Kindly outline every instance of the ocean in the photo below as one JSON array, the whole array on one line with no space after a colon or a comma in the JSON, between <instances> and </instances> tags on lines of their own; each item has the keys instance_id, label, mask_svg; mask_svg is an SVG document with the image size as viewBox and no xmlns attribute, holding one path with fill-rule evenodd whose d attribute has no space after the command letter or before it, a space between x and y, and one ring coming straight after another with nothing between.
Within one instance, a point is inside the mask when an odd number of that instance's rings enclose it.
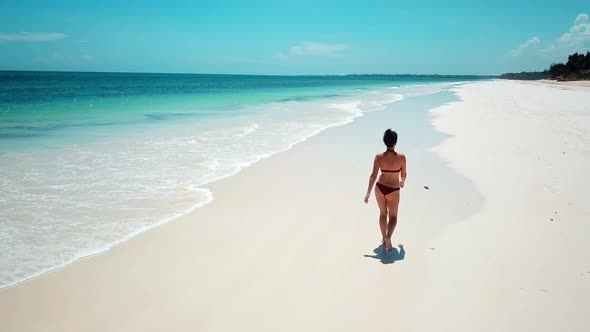
<instances>
[{"instance_id":1,"label":"ocean","mask_svg":"<svg viewBox=\"0 0 590 332\"><path fill-rule=\"evenodd\" d=\"M346 76L281 76L37 72L0 71L0 283L0 287L10 286L88 256L108 250L112 246L150 228L172 220L212 201L216 195L207 188L207 183L232 175L266 157L285 150L328 128L348 123L367 112L380 111L407 96L434 93L449 85L486 78L470 76L356 75Z\"/></svg>"}]
</instances>

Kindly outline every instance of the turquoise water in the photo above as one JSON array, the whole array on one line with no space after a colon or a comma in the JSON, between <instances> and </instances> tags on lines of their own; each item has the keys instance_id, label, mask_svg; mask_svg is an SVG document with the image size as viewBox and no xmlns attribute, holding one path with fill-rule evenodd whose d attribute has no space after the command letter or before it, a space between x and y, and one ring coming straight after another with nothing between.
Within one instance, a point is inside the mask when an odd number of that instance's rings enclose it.
<instances>
[{"instance_id":1,"label":"turquoise water","mask_svg":"<svg viewBox=\"0 0 590 332\"><path fill-rule=\"evenodd\" d=\"M105 251L112 245L210 202L215 196L206 186L210 182L233 174L263 158L286 149L327 128L347 123L367 112L378 111L408 95L434 93L444 86L478 77L406 76L305 76L290 77L270 76L26 72L0 72L0 184L2 188L0 205L0 287L11 285L72 262L79 258Z\"/></svg>"},{"instance_id":2,"label":"turquoise water","mask_svg":"<svg viewBox=\"0 0 590 332\"><path fill-rule=\"evenodd\" d=\"M38 72L0 72L0 138L8 139L41 136L55 133L65 128L103 126L145 123L155 120L164 120L185 117L231 116L247 110L246 105L327 97L349 93L355 90L424 82L441 82L457 80L457 77L368 76L301 76L291 77L269 76L215 75L87 73ZM7 149L5 141L1 141L0 151Z\"/></svg>"}]
</instances>

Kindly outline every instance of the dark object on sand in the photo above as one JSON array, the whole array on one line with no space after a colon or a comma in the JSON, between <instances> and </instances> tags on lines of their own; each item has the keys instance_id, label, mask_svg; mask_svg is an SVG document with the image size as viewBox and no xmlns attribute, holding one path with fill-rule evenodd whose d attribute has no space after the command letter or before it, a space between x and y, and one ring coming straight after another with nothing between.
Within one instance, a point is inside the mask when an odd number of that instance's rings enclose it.
<instances>
[{"instance_id":1,"label":"dark object on sand","mask_svg":"<svg viewBox=\"0 0 590 332\"><path fill-rule=\"evenodd\" d=\"M429 186L424 186L424 189L429 190Z\"/></svg>"}]
</instances>

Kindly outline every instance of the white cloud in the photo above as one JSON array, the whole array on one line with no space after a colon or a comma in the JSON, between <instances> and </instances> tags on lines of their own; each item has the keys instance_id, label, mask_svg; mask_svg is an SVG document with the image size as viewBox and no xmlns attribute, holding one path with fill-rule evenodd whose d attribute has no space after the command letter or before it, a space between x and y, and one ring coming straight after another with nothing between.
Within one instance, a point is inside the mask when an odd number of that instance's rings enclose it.
<instances>
[{"instance_id":1,"label":"white cloud","mask_svg":"<svg viewBox=\"0 0 590 332\"><path fill-rule=\"evenodd\" d=\"M330 44L314 42L305 42L298 45L294 46L290 49L291 54L302 56L311 55L324 55L336 53L345 50L349 48L349 46L345 44Z\"/></svg>"},{"instance_id":2,"label":"white cloud","mask_svg":"<svg viewBox=\"0 0 590 332\"><path fill-rule=\"evenodd\" d=\"M572 25L569 30L561 35L558 39L546 46L541 47L541 41L538 37L534 37L521 44L519 47L511 51L511 55L518 57L526 53L535 55L542 58L544 62L551 61L557 61L562 62L571 54L575 52L584 52L590 49L590 16L585 13L580 13L574 20Z\"/></svg>"},{"instance_id":3,"label":"white cloud","mask_svg":"<svg viewBox=\"0 0 590 332\"><path fill-rule=\"evenodd\" d=\"M556 42L541 50L541 55L559 56L561 57L566 56L574 52L582 52L588 50L590 46L590 19L589 15L585 13L581 13L576 18L573 25L568 32L564 33Z\"/></svg>"},{"instance_id":4,"label":"white cloud","mask_svg":"<svg viewBox=\"0 0 590 332\"><path fill-rule=\"evenodd\" d=\"M61 33L51 32L20 32L16 33L0 33L0 42L21 41L50 41L62 39L66 37L66 35Z\"/></svg>"},{"instance_id":5,"label":"white cloud","mask_svg":"<svg viewBox=\"0 0 590 332\"><path fill-rule=\"evenodd\" d=\"M532 38L523 43L517 48L511 51L512 56L519 56L523 54L526 50L533 48L540 44L541 41L539 37L536 36Z\"/></svg>"},{"instance_id":6,"label":"white cloud","mask_svg":"<svg viewBox=\"0 0 590 332\"><path fill-rule=\"evenodd\" d=\"M275 54L275 58L280 61L285 61L289 59L294 57L315 56L324 56L337 55L341 52L346 50L350 48L350 46L346 44L335 44L315 42L303 42L291 47L288 52L280 52Z\"/></svg>"},{"instance_id":7,"label":"white cloud","mask_svg":"<svg viewBox=\"0 0 590 332\"><path fill-rule=\"evenodd\" d=\"M278 52L280 53L276 53L274 57L275 57L276 60L283 61L287 61L289 58L290 57L286 54L282 52Z\"/></svg>"},{"instance_id":8,"label":"white cloud","mask_svg":"<svg viewBox=\"0 0 590 332\"><path fill-rule=\"evenodd\" d=\"M579 14L574 22L574 25L578 25L586 23L588 23L590 18L588 14L584 13L580 13L582 14Z\"/></svg>"},{"instance_id":9,"label":"white cloud","mask_svg":"<svg viewBox=\"0 0 590 332\"><path fill-rule=\"evenodd\" d=\"M590 29L589 16L584 13L578 15L574 22L574 24L571 28L569 32L565 33L560 37L559 41L563 43L568 43L573 41L574 42L580 40L586 40L590 39Z\"/></svg>"}]
</instances>

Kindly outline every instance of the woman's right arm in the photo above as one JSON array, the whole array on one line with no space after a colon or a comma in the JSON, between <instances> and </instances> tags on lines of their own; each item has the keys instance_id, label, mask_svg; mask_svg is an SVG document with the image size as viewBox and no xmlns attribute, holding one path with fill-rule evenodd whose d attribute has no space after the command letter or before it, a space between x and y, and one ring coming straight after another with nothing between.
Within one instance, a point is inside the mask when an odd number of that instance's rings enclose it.
<instances>
[{"instance_id":1,"label":"woman's right arm","mask_svg":"<svg viewBox=\"0 0 590 332\"><path fill-rule=\"evenodd\" d=\"M375 156L372 173L371 174L369 179L369 183L367 191L367 193L364 199L365 203L368 203L368 200L370 196L370 193L376 180L379 168L378 157L379 156Z\"/></svg>"}]
</instances>

